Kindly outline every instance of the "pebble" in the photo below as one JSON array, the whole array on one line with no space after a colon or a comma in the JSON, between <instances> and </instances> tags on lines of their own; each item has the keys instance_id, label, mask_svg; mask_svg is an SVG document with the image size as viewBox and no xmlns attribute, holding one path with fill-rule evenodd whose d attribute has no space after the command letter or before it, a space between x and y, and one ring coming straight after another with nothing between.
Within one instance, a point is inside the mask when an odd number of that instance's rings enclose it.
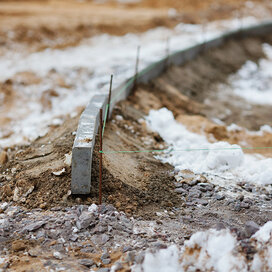
<instances>
[{"instance_id":1,"label":"pebble","mask_svg":"<svg viewBox=\"0 0 272 272\"><path fill-rule=\"evenodd\" d=\"M205 206L207 206L209 202L207 200L201 199L197 199L195 202L198 204Z\"/></svg>"},{"instance_id":2,"label":"pebble","mask_svg":"<svg viewBox=\"0 0 272 272\"><path fill-rule=\"evenodd\" d=\"M195 198L199 198L203 195L202 194L199 190L193 189L192 191L191 189L188 196L191 197Z\"/></svg>"},{"instance_id":3,"label":"pebble","mask_svg":"<svg viewBox=\"0 0 272 272\"><path fill-rule=\"evenodd\" d=\"M190 186L194 186L198 184L198 180L196 179L192 179L194 180L191 180L187 182Z\"/></svg>"},{"instance_id":4,"label":"pebble","mask_svg":"<svg viewBox=\"0 0 272 272\"><path fill-rule=\"evenodd\" d=\"M175 188L175 192L180 194L187 195L188 193L185 189L181 188L177 188L176 190Z\"/></svg>"},{"instance_id":5,"label":"pebble","mask_svg":"<svg viewBox=\"0 0 272 272\"><path fill-rule=\"evenodd\" d=\"M249 203L245 202L241 202L240 207L242 208L249 209L250 206Z\"/></svg>"},{"instance_id":6,"label":"pebble","mask_svg":"<svg viewBox=\"0 0 272 272\"><path fill-rule=\"evenodd\" d=\"M46 222L44 221L39 221L28 225L24 228L23 228L22 232L26 231L30 232L34 231L38 229L44 225L45 225Z\"/></svg>"},{"instance_id":7,"label":"pebble","mask_svg":"<svg viewBox=\"0 0 272 272\"><path fill-rule=\"evenodd\" d=\"M253 221L247 221L245 224L245 230L247 237L250 237L257 232L260 228L260 226L256 223Z\"/></svg>"},{"instance_id":8,"label":"pebble","mask_svg":"<svg viewBox=\"0 0 272 272\"><path fill-rule=\"evenodd\" d=\"M98 272L110 272L110 269L108 268L101 268L96 271Z\"/></svg>"},{"instance_id":9,"label":"pebble","mask_svg":"<svg viewBox=\"0 0 272 272\"><path fill-rule=\"evenodd\" d=\"M79 261L79 265L80 264L87 267L91 267L94 263L95 262L91 259L82 259Z\"/></svg>"},{"instance_id":10,"label":"pebble","mask_svg":"<svg viewBox=\"0 0 272 272\"><path fill-rule=\"evenodd\" d=\"M131 251L134 249L130 246L124 246L123 249L123 253L130 251Z\"/></svg>"},{"instance_id":11,"label":"pebble","mask_svg":"<svg viewBox=\"0 0 272 272\"><path fill-rule=\"evenodd\" d=\"M52 253L54 254L53 255L56 259L60 260L64 259L63 258L60 252L56 251Z\"/></svg>"},{"instance_id":12,"label":"pebble","mask_svg":"<svg viewBox=\"0 0 272 272\"><path fill-rule=\"evenodd\" d=\"M26 249L26 245L24 241L20 240L17 240L13 242L12 245L12 250L15 251L21 251L25 249Z\"/></svg>"},{"instance_id":13,"label":"pebble","mask_svg":"<svg viewBox=\"0 0 272 272\"><path fill-rule=\"evenodd\" d=\"M226 197L224 195L216 194L215 196L216 200L220 201L224 199Z\"/></svg>"},{"instance_id":14,"label":"pebble","mask_svg":"<svg viewBox=\"0 0 272 272\"><path fill-rule=\"evenodd\" d=\"M103 259L102 262L105 266L106 265L111 263L111 259Z\"/></svg>"}]
</instances>

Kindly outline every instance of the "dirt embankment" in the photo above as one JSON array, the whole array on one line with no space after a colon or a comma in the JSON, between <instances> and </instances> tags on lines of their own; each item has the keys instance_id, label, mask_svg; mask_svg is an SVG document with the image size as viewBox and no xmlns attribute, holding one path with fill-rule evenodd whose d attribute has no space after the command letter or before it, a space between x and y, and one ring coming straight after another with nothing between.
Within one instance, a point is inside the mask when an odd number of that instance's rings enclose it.
<instances>
[{"instance_id":1,"label":"dirt embankment","mask_svg":"<svg viewBox=\"0 0 272 272\"><path fill-rule=\"evenodd\" d=\"M8 48L18 50L18 43L28 46L28 50L41 50L48 47L53 48L62 48L75 45L84 38L92 36L100 33L107 33L115 35L122 35L133 32L143 32L149 29L160 26L173 27L180 22L191 23L203 23L209 21L219 20L242 16L254 15L263 18L263 12L269 13L271 8L268 2L260 0L251 3L258 3L258 9L247 5L245 0L233 1L234 0L214 1L208 0L202 1L198 0L190 1L167 1L163 0L159 1L147 0L132 4L120 4L115 1L111 1L101 4L96 3L92 1L54 0L48 1L24 1L0 1L0 31L1 35L0 44L0 53L5 51Z\"/></svg>"},{"instance_id":2,"label":"dirt embankment","mask_svg":"<svg viewBox=\"0 0 272 272\"><path fill-rule=\"evenodd\" d=\"M252 122L248 119L243 118L243 101L238 106L232 105L231 101L223 101L221 96L216 96L218 83L225 83L228 75L235 72L249 59L256 61L263 56L262 45L264 40L251 38L239 41L230 41L220 48L204 53L194 60L181 67L171 67L161 76L150 84L138 86L137 90L125 101L120 102L114 110L112 120L107 124L104 139L104 151L163 149L165 145L161 138L147 129L143 121L144 116L148 114L149 110L165 107L173 111L175 118L182 121L190 130L199 133L205 124L205 133L214 139L237 143L242 139L247 141L250 145L258 139L258 146L264 142L271 144L271 135L262 136L250 136L245 133L239 134L227 131L225 126L219 126L211 121L211 117L217 116L228 106L233 114L222 120L228 124L234 121L238 124L246 128L252 129ZM46 209L53 206L72 205L81 203L90 204L97 201L98 167L98 154L96 150L93 162L92 194L84 197L70 196L70 191L71 170L69 165L65 164L65 158L71 151L74 137L73 133L76 129L78 118L67 120L63 127L53 128L48 135L37 140L29 147L18 147L8 152L9 162L1 168L1 200L6 201L15 201L20 205L30 208L39 208ZM152 153L137 153L135 154L105 154L103 162L103 197L105 202L114 204L118 209L134 215L150 217L154 216L156 211L183 206L186 200L181 198L175 191L173 168L160 162L154 158ZM255 119L254 127L258 127L263 124L271 124L271 120L266 113L268 108L252 107L252 115ZM206 97L213 97L215 107L211 108L203 103ZM63 174L57 175L52 173L66 168ZM201 180L205 183L206 179L201 176ZM268 151L264 155L271 156ZM266 38L266 43L271 40Z\"/></svg>"}]
</instances>

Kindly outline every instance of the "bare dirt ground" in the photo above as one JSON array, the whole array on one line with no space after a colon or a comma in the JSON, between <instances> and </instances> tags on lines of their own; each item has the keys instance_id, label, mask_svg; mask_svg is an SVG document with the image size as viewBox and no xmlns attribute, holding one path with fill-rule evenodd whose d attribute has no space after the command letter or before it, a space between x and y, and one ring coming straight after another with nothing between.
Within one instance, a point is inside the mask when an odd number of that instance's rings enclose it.
<instances>
[{"instance_id":1,"label":"bare dirt ground","mask_svg":"<svg viewBox=\"0 0 272 272\"><path fill-rule=\"evenodd\" d=\"M99 33L107 33L115 35L122 35L133 32L142 32L155 27L161 26L172 27L180 22L189 23L201 23L209 21L219 20L248 15L263 16L265 10L268 14L271 9L270 1L259 0L251 1L258 4L258 8L247 6L244 0L235 1L233 0L216 1L210 0L203 1L199 0L189 1L169 1L163 0L159 1L147 0L138 3L130 4L120 4L115 1L111 1L101 4L91 1L60 0L36 1L21 1L0 1L0 31L1 35L0 46L0 54L3 54L7 48L16 49L21 44L26 45L28 50L41 50L48 47L55 48L62 48L75 45L81 40ZM259 15L258 9L262 11Z\"/></svg>"},{"instance_id":2,"label":"bare dirt ground","mask_svg":"<svg viewBox=\"0 0 272 272\"><path fill-rule=\"evenodd\" d=\"M93 191L88 197L70 196L70 166L64 158L70 153L78 118L68 119L61 128L54 129L46 136L37 140L29 147L16 147L8 152L9 160L1 169L1 200L18 204L21 208L10 206L2 207L1 222L4 226L1 235L3 256L9 256L8 261L2 265L10 271L25 271L62 268L66 271L85 271L89 268L110 267L119 260L123 268L119 271L126 271L131 264L143 261L141 252L147 248L162 248L174 242L180 245L196 231L215 227L219 229L227 227L233 230L240 239L245 239L245 252L249 261L253 252L247 245L246 241L251 235L246 223L252 220L261 226L272 218L271 207L271 191L246 183L226 188L191 172L184 173L187 177L179 182L175 182L173 168L156 160L151 153L137 154L105 154L103 168L103 202L114 205L119 213L111 206L103 206L99 214L88 207L93 203L97 203L98 166L97 151L93 160ZM226 103L235 117L231 115L222 119L228 124L234 120L243 127L252 129L251 121L243 118L244 111L240 107L246 103L231 104L216 95L220 83L224 83L229 75L237 71L248 59L255 61L263 57L262 42L271 42L271 36L264 39L251 38L239 41L230 41L218 49L206 52L193 61L181 67L169 67L165 73L148 85L142 85L125 101L120 102L114 110L112 119L107 125L104 137L104 150L129 150L160 149L166 147L160 136L149 131L141 120L150 110L166 107L173 111L175 118L187 126L191 130L198 133L205 123L205 133L215 139L236 143L243 139L250 144L257 139L259 144L265 144L272 141L271 134L253 137L244 132L240 134L227 131L225 126L215 124L210 118L224 113L222 104ZM255 121L254 128L266 124L272 125L268 107L265 112L260 107L252 108L252 117ZM203 100L208 96L217 106L210 108ZM54 173L64 168L65 172L58 176ZM271 152L265 151L263 155L271 156ZM212 177L216 181L220 177Z\"/></svg>"}]
</instances>

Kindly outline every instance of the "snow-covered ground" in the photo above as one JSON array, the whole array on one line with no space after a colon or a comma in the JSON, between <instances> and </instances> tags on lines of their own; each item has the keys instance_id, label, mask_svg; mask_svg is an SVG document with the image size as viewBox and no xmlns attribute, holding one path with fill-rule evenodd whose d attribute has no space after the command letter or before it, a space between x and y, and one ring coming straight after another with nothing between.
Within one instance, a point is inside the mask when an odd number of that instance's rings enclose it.
<instances>
[{"instance_id":1,"label":"snow-covered ground","mask_svg":"<svg viewBox=\"0 0 272 272\"><path fill-rule=\"evenodd\" d=\"M255 272L272 271L272 220L262 227L250 238L250 242L254 247L256 251L251 262L247 261L244 252L239 251L240 243L234 235L228 229L219 230L211 229L206 231L194 233L189 240L185 242L183 247L180 249L174 245L166 249L162 249L156 252L150 252L146 254L143 264L134 267L133 272L162 272L205 271L227 272L232 271L243 272L250 271Z\"/></svg>"},{"instance_id":2,"label":"snow-covered ground","mask_svg":"<svg viewBox=\"0 0 272 272\"><path fill-rule=\"evenodd\" d=\"M272 184L272 172L271 168L272 162L272 158L265 158L259 155L253 155L245 154L239 145L232 145L226 142L209 143L206 136L193 133L187 130L185 126L177 122L174 118L172 112L165 108L158 110L151 110L146 119L150 129L160 134L160 135L169 146L169 151L174 150L168 154L166 154L157 156L157 158L174 166L177 171L189 169L198 174L207 174L218 175L222 177L239 181L244 180L260 185L265 185ZM179 172L178 176L182 177L182 172Z\"/></svg>"},{"instance_id":3,"label":"snow-covered ground","mask_svg":"<svg viewBox=\"0 0 272 272\"><path fill-rule=\"evenodd\" d=\"M231 76L229 80L230 84L230 88L233 90L236 95L240 96L248 101L252 103L259 104L265 104L272 105L272 46L264 43L263 48L266 58L260 60L257 64L251 61L247 61L242 67L235 75Z\"/></svg>"},{"instance_id":4,"label":"snow-covered ground","mask_svg":"<svg viewBox=\"0 0 272 272\"><path fill-rule=\"evenodd\" d=\"M93 95L107 92L110 74L114 74L114 88L127 78L133 75L135 69L136 47L141 44L140 69L166 56L166 41L170 37L170 53L195 44L199 42L213 38L228 30L236 29L246 25L248 26L258 21L252 17L241 20L236 19L209 23L204 28L200 25L178 24L175 29L157 28L142 34L130 34L120 37L105 35L100 35L84 41L79 46L60 50L47 49L43 51L29 54L25 52L12 52L0 58L0 80L4 81L10 79L15 82L13 86L16 98L9 110L1 111L1 116L11 121L0 129L0 147L30 142L39 136L45 134L51 124L61 124L63 117L67 114L75 115L78 107L86 105ZM33 73L41 81L28 84L23 84L12 79L24 72ZM50 97L51 105L45 109L41 102L42 95L49 90L54 90L57 94ZM62 84L58 83L61 79Z\"/></svg>"}]
</instances>

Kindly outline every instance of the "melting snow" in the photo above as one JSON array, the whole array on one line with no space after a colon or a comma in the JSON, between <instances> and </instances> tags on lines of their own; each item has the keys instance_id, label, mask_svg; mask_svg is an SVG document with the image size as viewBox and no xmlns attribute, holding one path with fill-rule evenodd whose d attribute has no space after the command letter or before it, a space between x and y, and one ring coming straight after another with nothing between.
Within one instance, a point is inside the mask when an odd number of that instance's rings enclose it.
<instances>
[{"instance_id":1,"label":"melting snow","mask_svg":"<svg viewBox=\"0 0 272 272\"><path fill-rule=\"evenodd\" d=\"M161 161L166 162L174 166L177 171L188 169L198 174L213 174L229 178L240 178L259 185L263 185L272 184L272 171L271 167L272 163L272 159L259 156L244 154L240 146L238 145L232 145L226 142L209 143L205 136L190 132L186 128L186 127L176 121L171 111L165 108L158 110L151 110L149 114L146 118L149 128L159 134L170 147L169 150L173 149L175 152L168 154L157 156Z\"/></svg>"},{"instance_id":2,"label":"melting snow","mask_svg":"<svg viewBox=\"0 0 272 272\"><path fill-rule=\"evenodd\" d=\"M251 61L247 61L242 67L235 75L231 76L229 80L232 88L235 94L242 97L248 101L252 103L259 104L267 104L272 105L272 46L264 43L263 48L265 55L266 53L266 58L260 60L258 64Z\"/></svg>"},{"instance_id":3,"label":"melting snow","mask_svg":"<svg viewBox=\"0 0 272 272\"><path fill-rule=\"evenodd\" d=\"M189 240L184 242L184 246L180 249L174 245L166 249L162 249L155 252L147 252L143 264L137 265L133 268L133 272L152 272L169 271L174 272L197 271L206 271L229 272L239 271L240 272L246 271L259 272L272 270L272 220L263 226L256 234L252 236L250 240L256 251L254 255L252 263L248 262L243 253L239 249L239 242L228 229L224 229L219 231L213 229L193 234Z\"/></svg>"}]
</instances>

